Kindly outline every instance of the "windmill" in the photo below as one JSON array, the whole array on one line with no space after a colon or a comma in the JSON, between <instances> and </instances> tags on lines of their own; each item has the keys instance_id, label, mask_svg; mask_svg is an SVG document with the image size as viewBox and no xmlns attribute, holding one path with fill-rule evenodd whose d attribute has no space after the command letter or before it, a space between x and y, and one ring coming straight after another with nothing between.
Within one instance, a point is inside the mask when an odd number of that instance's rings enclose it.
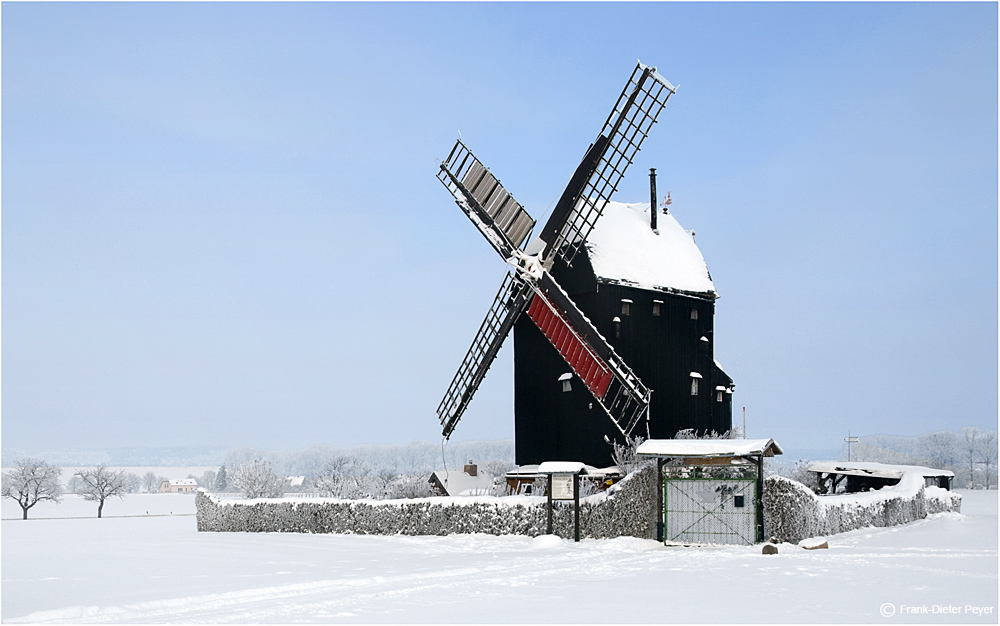
<instances>
[{"instance_id":1,"label":"windmill","mask_svg":"<svg viewBox=\"0 0 1000 626\"><path fill-rule=\"evenodd\" d=\"M450 437L519 316L525 312L587 388L595 401L623 435L628 437L648 414L651 392L586 317L550 273L555 262L571 265L619 184L660 112L676 89L652 67L638 63L601 130L573 174L539 235L525 246L536 222L459 139L443 163L437 176L453 196L460 207L510 267L488 313L437 410L445 439Z\"/></svg>"}]
</instances>

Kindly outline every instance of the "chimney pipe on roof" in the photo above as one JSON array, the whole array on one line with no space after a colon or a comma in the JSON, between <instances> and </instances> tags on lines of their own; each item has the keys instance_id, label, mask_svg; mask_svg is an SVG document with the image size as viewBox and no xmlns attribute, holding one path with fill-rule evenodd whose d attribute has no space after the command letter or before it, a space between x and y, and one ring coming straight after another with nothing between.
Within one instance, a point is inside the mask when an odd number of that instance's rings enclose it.
<instances>
[{"instance_id":1,"label":"chimney pipe on roof","mask_svg":"<svg viewBox=\"0 0 1000 626\"><path fill-rule=\"evenodd\" d=\"M650 213L650 225L652 230L657 231L657 207L656 203L657 199L656 188L656 168L650 168L650 196L651 200Z\"/></svg>"}]
</instances>

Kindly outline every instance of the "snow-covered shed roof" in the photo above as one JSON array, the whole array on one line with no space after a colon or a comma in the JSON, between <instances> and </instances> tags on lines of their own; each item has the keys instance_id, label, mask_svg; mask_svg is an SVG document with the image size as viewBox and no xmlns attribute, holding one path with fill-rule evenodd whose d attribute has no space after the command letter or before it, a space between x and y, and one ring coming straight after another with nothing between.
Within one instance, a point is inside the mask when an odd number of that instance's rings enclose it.
<instances>
[{"instance_id":1,"label":"snow-covered shed roof","mask_svg":"<svg viewBox=\"0 0 1000 626\"><path fill-rule=\"evenodd\" d=\"M711 298L715 300L718 296L703 257L690 233L684 230L672 215L658 215L657 233L650 228L649 203L630 204L609 202L585 243L598 282L622 284L648 289Z\"/></svg>"},{"instance_id":2,"label":"snow-covered shed roof","mask_svg":"<svg viewBox=\"0 0 1000 626\"><path fill-rule=\"evenodd\" d=\"M538 471L540 474L559 473L569 473L573 474L582 473L587 473L587 467L584 463L580 462L552 461L547 461L539 464Z\"/></svg>"},{"instance_id":3,"label":"snow-covered shed roof","mask_svg":"<svg viewBox=\"0 0 1000 626\"><path fill-rule=\"evenodd\" d=\"M513 468L504 475L508 478L528 478L539 477L546 473L541 471L541 466L536 464L528 464ZM590 476L613 476L621 474L621 470L616 466L612 466L599 468L584 464L585 473Z\"/></svg>"},{"instance_id":4,"label":"snow-covered shed roof","mask_svg":"<svg viewBox=\"0 0 1000 626\"><path fill-rule=\"evenodd\" d=\"M461 470L456 469L447 471L437 471L432 474L432 483L435 475L448 496L471 495L487 495L491 492L493 485L493 477L482 473L473 477Z\"/></svg>"},{"instance_id":5,"label":"snow-covered shed roof","mask_svg":"<svg viewBox=\"0 0 1000 626\"><path fill-rule=\"evenodd\" d=\"M682 457L726 457L755 456L759 455L772 456L784 453L772 439L652 439L641 443L637 449L637 455L675 458Z\"/></svg>"},{"instance_id":6,"label":"snow-covered shed roof","mask_svg":"<svg viewBox=\"0 0 1000 626\"><path fill-rule=\"evenodd\" d=\"M807 465L807 470L811 472L861 476L871 476L880 478L899 479L906 473L914 473L925 477L954 477L954 472L947 470L930 468L921 466L893 465L869 462L823 461L825 462L812 462Z\"/></svg>"}]
</instances>

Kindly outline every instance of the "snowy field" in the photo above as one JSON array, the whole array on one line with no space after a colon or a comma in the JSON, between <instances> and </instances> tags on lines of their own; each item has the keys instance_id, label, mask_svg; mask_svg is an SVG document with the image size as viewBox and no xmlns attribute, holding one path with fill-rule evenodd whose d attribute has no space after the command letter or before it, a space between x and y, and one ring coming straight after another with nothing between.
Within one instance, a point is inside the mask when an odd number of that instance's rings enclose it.
<instances>
[{"instance_id":1,"label":"snowy field","mask_svg":"<svg viewBox=\"0 0 1000 626\"><path fill-rule=\"evenodd\" d=\"M830 549L810 551L783 543L777 556L762 556L760 547L668 548L651 541L626 538L572 542L549 537L467 535L436 537L197 533L191 494L134 495L107 503L105 519L51 519L96 515L96 505L73 496L58 505L40 504L30 515L40 519L21 521L18 505L5 499L2 506L2 622L80 623L247 622L446 622L507 623L738 622L997 623L997 491L964 491L963 514L945 513L901 527L861 530L829 537Z\"/></svg>"}]
</instances>

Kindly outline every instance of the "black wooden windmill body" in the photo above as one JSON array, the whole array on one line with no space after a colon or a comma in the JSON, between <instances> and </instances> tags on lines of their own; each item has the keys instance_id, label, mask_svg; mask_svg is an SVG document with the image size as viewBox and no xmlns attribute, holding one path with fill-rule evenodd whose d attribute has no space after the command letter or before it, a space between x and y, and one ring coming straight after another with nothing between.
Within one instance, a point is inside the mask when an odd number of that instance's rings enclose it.
<instances>
[{"instance_id":1,"label":"black wooden windmill body","mask_svg":"<svg viewBox=\"0 0 1000 626\"><path fill-rule=\"evenodd\" d=\"M538 237L525 246L536 222L459 139L437 174L462 209L510 267L489 312L437 410L445 438L449 438L522 312L538 328L589 394L591 408L604 415L602 422L618 440L634 434L647 435L651 392L552 275L571 267L662 109L676 89L653 68L639 62L601 130L574 173ZM518 451L518 464L543 460L575 460L590 462L593 455L562 446L548 447L564 458L525 459ZM603 433L582 433L583 439L604 438ZM545 455L544 447L533 446L532 456Z\"/></svg>"}]
</instances>

